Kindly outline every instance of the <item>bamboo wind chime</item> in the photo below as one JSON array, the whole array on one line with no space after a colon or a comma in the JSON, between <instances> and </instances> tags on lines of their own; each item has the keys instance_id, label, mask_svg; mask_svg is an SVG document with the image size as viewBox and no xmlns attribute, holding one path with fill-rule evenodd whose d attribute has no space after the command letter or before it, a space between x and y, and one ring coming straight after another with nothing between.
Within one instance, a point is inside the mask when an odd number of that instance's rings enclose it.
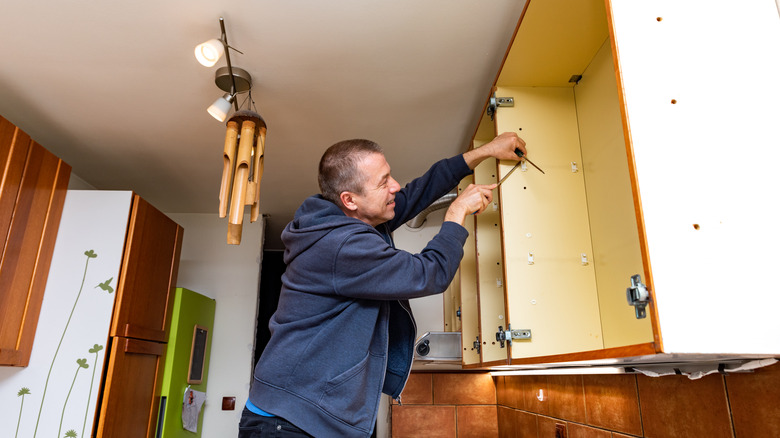
<instances>
[{"instance_id":1,"label":"bamboo wind chime","mask_svg":"<svg viewBox=\"0 0 780 438\"><path fill-rule=\"evenodd\" d=\"M241 241L245 205L251 206L250 215L250 222L255 222L260 215L258 203L259 199L260 183L263 174L264 148L266 133L266 124L260 115L250 110L239 110L228 120L227 125L224 148L224 164L219 199L219 215L221 219L229 215L228 224L227 243L237 245Z\"/></svg>"}]
</instances>

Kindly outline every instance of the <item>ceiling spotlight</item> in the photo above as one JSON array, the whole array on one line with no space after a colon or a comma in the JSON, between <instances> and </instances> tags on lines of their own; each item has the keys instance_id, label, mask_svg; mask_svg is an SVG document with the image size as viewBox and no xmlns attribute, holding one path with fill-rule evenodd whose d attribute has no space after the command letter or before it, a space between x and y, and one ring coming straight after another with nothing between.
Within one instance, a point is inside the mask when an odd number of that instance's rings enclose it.
<instances>
[{"instance_id":1,"label":"ceiling spotlight","mask_svg":"<svg viewBox=\"0 0 780 438\"><path fill-rule=\"evenodd\" d=\"M216 64L216 63L225 52L225 46L221 40L215 39L211 39L195 47L195 57L203 66L210 67Z\"/></svg>"},{"instance_id":2,"label":"ceiling spotlight","mask_svg":"<svg viewBox=\"0 0 780 438\"><path fill-rule=\"evenodd\" d=\"M235 95L231 95L230 93L225 93L222 97L218 98L212 105L208 107L207 112L220 122L224 122L227 117L227 113L230 111L231 105L235 99Z\"/></svg>"},{"instance_id":3,"label":"ceiling spotlight","mask_svg":"<svg viewBox=\"0 0 780 438\"><path fill-rule=\"evenodd\" d=\"M220 39L212 39L198 45L195 49L195 56L202 65L209 67L214 66L224 53L227 66L218 68L215 75L215 82L218 87L227 93L209 107L207 111L214 117L221 122L225 120L232 104L238 112L239 106L236 96L238 93L251 92L251 75L245 70L231 65L230 49L243 53L228 45L224 20L221 16L219 20L221 31Z\"/></svg>"}]
</instances>

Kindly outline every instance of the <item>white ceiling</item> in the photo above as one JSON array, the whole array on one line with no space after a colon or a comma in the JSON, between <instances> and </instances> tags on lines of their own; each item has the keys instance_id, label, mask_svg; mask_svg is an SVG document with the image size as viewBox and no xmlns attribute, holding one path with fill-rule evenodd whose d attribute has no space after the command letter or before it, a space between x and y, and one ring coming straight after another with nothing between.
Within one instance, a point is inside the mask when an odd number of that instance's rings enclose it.
<instances>
[{"instance_id":1,"label":"white ceiling","mask_svg":"<svg viewBox=\"0 0 780 438\"><path fill-rule=\"evenodd\" d=\"M280 249L279 233L304 198L318 191L316 180L317 165L323 150L338 140L361 137L375 140L384 147L395 178L403 184L422 172L437 159L466 151L524 6L524 0L360 0L220 1L184 0L122 2L114 0L103 1L3 0L0 4L2 55L0 66L0 113L73 167L73 173L97 189L133 190L166 213L217 213L225 126L208 115L204 109L223 93L214 85L214 71L225 64L224 58L213 68L204 68L192 56L196 44L220 36L219 18L224 16L229 44L244 53L231 52L231 62L252 74L254 102L268 125L264 174L261 185L260 211L269 216L265 248Z\"/></svg>"}]
</instances>

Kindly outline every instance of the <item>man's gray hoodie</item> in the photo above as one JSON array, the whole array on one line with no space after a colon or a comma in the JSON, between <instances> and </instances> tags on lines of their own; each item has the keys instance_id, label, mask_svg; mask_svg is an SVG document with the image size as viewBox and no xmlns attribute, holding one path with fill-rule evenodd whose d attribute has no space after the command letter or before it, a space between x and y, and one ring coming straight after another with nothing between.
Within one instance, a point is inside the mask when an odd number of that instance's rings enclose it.
<instances>
[{"instance_id":1,"label":"man's gray hoodie","mask_svg":"<svg viewBox=\"0 0 780 438\"><path fill-rule=\"evenodd\" d=\"M448 287L458 269L468 232L457 223L444 222L439 232L419 254L412 254L395 248L390 233L452 189L471 172L461 155L435 163L422 177L413 181L395 195L395 219L374 227L345 215L338 206L318 195L306 199L282 234L286 265L278 307L269 324L271 337L256 367L249 398L256 407L286 419L315 437L367 437L373 431L382 391L398 399L411 369L416 328L408 299L441 293Z\"/></svg>"}]
</instances>

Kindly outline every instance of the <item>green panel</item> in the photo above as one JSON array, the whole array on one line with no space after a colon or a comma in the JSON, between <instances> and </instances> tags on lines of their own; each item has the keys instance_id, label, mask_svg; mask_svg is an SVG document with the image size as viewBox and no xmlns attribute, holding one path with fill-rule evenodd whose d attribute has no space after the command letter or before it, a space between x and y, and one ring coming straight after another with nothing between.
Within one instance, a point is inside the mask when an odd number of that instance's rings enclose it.
<instances>
[{"instance_id":1,"label":"green panel","mask_svg":"<svg viewBox=\"0 0 780 438\"><path fill-rule=\"evenodd\" d=\"M167 397L162 437L167 438L192 438L201 436L203 416L202 409L199 418L197 435L182 428L182 402L186 388L190 385L193 390L206 392L210 349L213 336L213 327L216 304L215 300L184 288L176 288L171 328L164 364L163 385L161 395ZM208 330L203 371L203 381L199 384L188 384L187 380L195 325L204 327Z\"/></svg>"}]
</instances>

